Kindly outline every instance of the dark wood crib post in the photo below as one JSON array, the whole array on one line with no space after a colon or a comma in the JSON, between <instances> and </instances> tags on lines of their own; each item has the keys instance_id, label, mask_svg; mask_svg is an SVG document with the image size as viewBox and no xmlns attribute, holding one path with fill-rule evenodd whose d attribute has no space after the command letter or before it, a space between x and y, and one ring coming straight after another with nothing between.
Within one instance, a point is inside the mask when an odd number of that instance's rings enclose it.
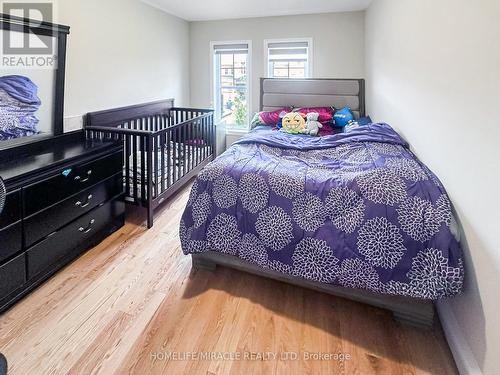
<instances>
[{"instance_id":1,"label":"dark wood crib post","mask_svg":"<svg viewBox=\"0 0 500 375\"><path fill-rule=\"evenodd\" d=\"M217 156L217 133L216 126L214 122L214 117L213 112L209 114L209 121L211 129L212 152L211 151L212 157L211 155L212 160L216 158Z\"/></svg>"},{"instance_id":2,"label":"dark wood crib post","mask_svg":"<svg viewBox=\"0 0 500 375\"><path fill-rule=\"evenodd\" d=\"M153 140L153 134L149 133L146 137L147 159L147 167L146 165L147 173L147 225L148 229L152 228L153 224L153 198L152 194L153 188L152 183L153 185L153 173L157 173L157 171L153 171L153 162L152 164L153 152L152 142ZM158 178L158 176L155 177Z\"/></svg>"}]
</instances>

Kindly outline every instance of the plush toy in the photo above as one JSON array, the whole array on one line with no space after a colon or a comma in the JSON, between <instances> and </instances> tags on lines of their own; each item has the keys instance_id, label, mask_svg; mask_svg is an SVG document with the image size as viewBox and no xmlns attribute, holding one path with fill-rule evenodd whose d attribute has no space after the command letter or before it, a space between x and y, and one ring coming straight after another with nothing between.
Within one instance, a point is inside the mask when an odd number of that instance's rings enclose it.
<instances>
[{"instance_id":1,"label":"plush toy","mask_svg":"<svg viewBox=\"0 0 500 375\"><path fill-rule=\"evenodd\" d=\"M349 122L350 121L354 120L354 116L350 108L349 107L345 107L335 112L333 116L334 123L336 127L345 127Z\"/></svg>"},{"instance_id":2,"label":"plush toy","mask_svg":"<svg viewBox=\"0 0 500 375\"><path fill-rule=\"evenodd\" d=\"M307 114L307 119L305 127L306 127L306 133L310 135L317 136L319 132L319 130L324 126L318 121L319 117L319 113L313 112L311 112Z\"/></svg>"},{"instance_id":3,"label":"plush toy","mask_svg":"<svg viewBox=\"0 0 500 375\"><path fill-rule=\"evenodd\" d=\"M292 134L301 134L306 133L305 122L303 115L299 113L294 112L290 112L285 115L282 120L282 126L280 131Z\"/></svg>"}]
</instances>

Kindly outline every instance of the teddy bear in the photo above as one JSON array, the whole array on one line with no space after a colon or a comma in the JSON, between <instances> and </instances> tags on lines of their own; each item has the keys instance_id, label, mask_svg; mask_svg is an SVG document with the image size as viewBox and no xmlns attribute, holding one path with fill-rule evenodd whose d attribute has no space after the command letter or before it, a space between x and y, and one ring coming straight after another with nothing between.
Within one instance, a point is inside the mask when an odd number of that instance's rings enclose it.
<instances>
[{"instance_id":1,"label":"teddy bear","mask_svg":"<svg viewBox=\"0 0 500 375\"><path fill-rule=\"evenodd\" d=\"M308 134L314 136L318 135L319 131L323 126L318 120L319 118L319 113L313 112L311 112L307 114L307 120L305 125L306 129L306 134Z\"/></svg>"}]
</instances>

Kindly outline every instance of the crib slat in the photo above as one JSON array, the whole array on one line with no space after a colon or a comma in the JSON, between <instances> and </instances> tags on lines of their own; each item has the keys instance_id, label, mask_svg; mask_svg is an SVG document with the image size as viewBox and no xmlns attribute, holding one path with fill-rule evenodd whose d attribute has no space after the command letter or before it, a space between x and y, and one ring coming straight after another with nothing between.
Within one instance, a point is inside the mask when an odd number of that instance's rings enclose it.
<instances>
[{"instance_id":1,"label":"crib slat","mask_svg":"<svg viewBox=\"0 0 500 375\"><path fill-rule=\"evenodd\" d=\"M187 152L186 148L187 136L186 138L187 132L187 125L190 123L183 125L182 134L182 138L183 156L182 160L183 160L182 164L183 168L183 175L186 175L187 171Z\"/></svg>"},{"instance_id":2,"label":"crib slat","mask_svg":"<svg viewBox=\"0 0 500 375\"><path fill-rule=\"evenodd\" d=\"M172 136L172 140L173 154L172 161L173 167L172 165L173 171L173 179L172 183L175 183L177 180L178 167L177 163L177 159L178 147L177 148L178 143L177 142L178 136L177 134L178 130L177 128L173 131Z\"/></svg>"},{"instance_id":3,"label":"crib slat","mask_svg":"<svg viewBox=\"0 0 500 375\"><path fill-rule=\"evenodd\" d=\"M152 207L151 202L155 197L153 191L155 185L154 184L153 178L157 178L155 177L156 172L153 168L153 157L156 152L153 147L153 141L154 137L151 135L143 137L144 143L144 153L146 157L146 164L147 178L145 182L145 186L146 192L145 196L147 197L148 207L147 205L149 211Z\"/></svg>"},{"instance_id":4,"label":"crib slat","mask_svg":"<svg viewBox=\"0 0 500 375\"><path fill-rule=\"evenodd\" d=\"M147 171L145 161L146 163L145 157L146 159L146 149L145 138L141 136L140 141L141 165L141 199L144 203L146 199L146 173L150 173L150 171ZM147 197L148 199L151 197Z\"/></svg>"},{"instance_id":5,"label":"crib slat","mask_svg":"<svg viewBox=\"0 0 500 375\"><path fill-rule=\"evenodd\" d=\"M163 193L165 189L165 159L166 145L164 141L166 135L161 134L160 137L161 161L161 193ZM165 119L162 116L160 119L161 126L163 127Z\"/></svg>"},{"instance_id":6,"label":"crib slat","mask_svg":"<svg viewBox=\"0 0 500 375\"><path fill-rule=\"evenodd\" d=\"M190 170L194 169L193 168L192 151L195 140L193 140L192 134L193 122L190 122L188 125L188 135L189 145L188 149L189 153L187 160L188 160L188 169Z\"/></svg>"},{"instance_id":7,"label":"crib slat","mask_svg":"<svg viewBox=\"0 0 500 375\"><path fill-rule=\"evenodd\" d=\"M203 161L205 158L203 142L205 138L205 124L204 119L203 117L200 121L201 125L200 124L201 136L201 142L202 142L200 146L201 161Z\"/></svg>"},{"instance_id":8,"label":"crib slat","mask_svg":"<svg viewBox=\"0 0 500 375\"><path fill-rule=\"evenodd\" d=\"M176 180L174 181L178 181L180 179L181 173L180 156L181 149L180 148L180 129L178 128L176 128L176 138L175 136L176 142L176 157L175 159L177 175L176 173Z\"/></svg>"},{"instance_id":9,"label":"crib slat","mask_svg":"<svg viewBox=\"0 0 500 375\"><path fill-rule=\"evenodd\" d=\"M169 130L166 135L167 155L167 174L168 172L167 179L167 188L171 187L172 181L172 165L171 161L172 157L171 142L171 131Z\"/></svg>"},{"instance_id":10,"label":"crib slat","mask_svg":"<svg viewBox=\"0 0 500 375\"><path fill-rule=\"evenodd\" d=\"M158 160L158 153L160 149L158 143L159 138L158 136L154 136L152 137L153 143L153 148L152 146L154 159L153 158L154 164L154 175L153 173L154 178L154 182L153 187L154 185L153 197L157 197L159 193L159 184L161 180L159 177L163 177L164 176L160 176L159 170L158 165L159 167Z\"/></svg>"},{"instance_id":11,"label":"crib slat","mask_svg":"<svg viewBox=\"0 0 500 375\"><path fill-rule=\"evenodd\" d=\"M206 131L205 140L204 144L205 150L206 158L209 158L210 154L209 152L209 148L210 140L209 142L210 134L210 125L207 117L205 117Z\"/></svg>"},{"instance_id":12,"label":"crib slat","mask_svg":"<svg viewBox=\"0 0 500 375\"><path fill-rule=\"evenodd\" d=\"M195 130L195 136L196 142L199 142L199 132L200 120L197 120L196 122L194 132ZM195 149L195 153L194 158L195 162L195 166L198 166L199 162L199 146L198 143Z\"/></svg>"},{"instance_id":13,"label":"crib slat","mask_svg":"<svg viewBox=\"0 0 500 375\"><path fill-rule=\"evenodd\" d=\"M137 184L138 180L137 171L137 159L138 147L137 140L138 136L133 136L133 187L133 196L134 200L136 200L138 195L138 188Z\"/></svg>"},{"instance_id":14,"label":"crib slat","mask_svg":"<svg viewBox=\"0 0 500 375\"><path fill-rule=\"evenodd\" d=\"M179 180L182 176L182 127L178 127L180 128L177 128L176 144L177 150L177 157L176 161L177 167L177 180Z\"/></svg>"},{"instance_id":15,"label":"crib slat","mask_svg":"<svg viewBox=\"0 0 500 375\"><path fill-rule=\"evenodd\" d=\"M210 149L211 145L212 130L210 121L209 117L206 118L207 124L207 140L206 144L207 150L207 158L210 158L212 154Z\"/></svg>"},{"instance_id":16,"label":"crib slat","mask_svg":"<svg viewBox=\"0 0 500 375\"><path fill-rule=\"evenodd\" d=\"M217 154L217 148L216 150L217 140L217 130L215 125L214 120L213 114L210 114L209 119L210 117L210 123L212 128L211 133L212 133L212 137L211 148L213 157L215 158Z\"/></svg>"},{"instance_id":17,"label":"crib slat","mask_svg":"<svg viewBox=\"0 0 500 375\"><path fill-rule=\"evenodd\" d=\"M201 145L200 143L203 137L202 124L202 119L198 119L200 120L197 120L197 142L198 142L196 150L197 150L197 164L199 164L202 160L202 152Z\"/></svg>"},{"instance_id":18,"label":"crib slat","mask_svg":"<svg viewBox=\"0 0 500 375\"><path fill-rule=\"evenodd\" d=\"M207 117L207 139L206 143L207 151L207 157L210 158L211 154L210 146L211 144L212 130L209 117Z\"/></svg>"},{"instance_id":19,"label":"crib slat","mask_svg":"<svg viewBox=\"0 0 500 375\"><path fill-rule=\"evenodd\" d=\"M200 119L199 124L199 138L201 142L203 138L203 119ZM199 162L200 164L203 160L203 151L202 146L201 144L198 148L199 152Z\"/></svg>"},{"instance_id":20,"label":"crib slat","mask_svg":"<svg viewBox=\"0 0 500 375\"><path fill-rule=\"evenodd\" d=\"M130 157L131 153L130 146L130 135L125 135L125 151L124 149L125 155L125 159L124 157L125 165L125 186L126 196L130 195Z\"/></svg>"},{"instance_id":21,"label":"crib slat","mask_svg":"<svg viewBox=\"0 0 500 375\"><path fill-rule=\"evenodd\" d=\"M210 130L210 123L208 117L206 117L205 120L207 125L206 132L206 136L204 144L204 146L206 150L206 157L209 158L210 156L210 149L209 149L211 133Z\"/></svg>"},{"instance_id":22,"label":"crib slat","mask_svg":"<svg viewBox=\"0 0 500 375\"><path fill-rule=\"evenodd\" d=\"M206 145L207 133L207 124L206 119L204 116L201 120L203 124L203 141L201 145L201 150L203 160L205 160L207 157L207 152L205 145Z\"/></svg>"}]
</instances>

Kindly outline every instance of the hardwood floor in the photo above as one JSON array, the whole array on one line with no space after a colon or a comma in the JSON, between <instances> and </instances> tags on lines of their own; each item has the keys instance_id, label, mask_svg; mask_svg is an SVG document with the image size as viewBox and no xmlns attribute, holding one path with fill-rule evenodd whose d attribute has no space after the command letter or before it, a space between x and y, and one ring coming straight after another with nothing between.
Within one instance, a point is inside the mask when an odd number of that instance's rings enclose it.
<instances>
[{"instance_id":1,"label":"hardwood floor","mask_svg":"<svg viewBox=\"0 0 500 375\"><path fill-rule=\"evenodd\" d=\"M219 267L215 273L191 270L190 258L182 255L178 238L178 223L188 195L187 187L169 202L157 216L153 229L147 231L135 214L125 227L60 272L33 293L0 317L0 349L9 361L9 374L125 374L227 374L456 374L457 370L439 327L432 331L423 331L395 323L388 312L358 303ZM306 357L307 353L325 353L322 359ZM213 359L199 358L208 352L216 353ZM334 357L340 354L347 358L343 360Z\"/></svg>"}]
</instances>

